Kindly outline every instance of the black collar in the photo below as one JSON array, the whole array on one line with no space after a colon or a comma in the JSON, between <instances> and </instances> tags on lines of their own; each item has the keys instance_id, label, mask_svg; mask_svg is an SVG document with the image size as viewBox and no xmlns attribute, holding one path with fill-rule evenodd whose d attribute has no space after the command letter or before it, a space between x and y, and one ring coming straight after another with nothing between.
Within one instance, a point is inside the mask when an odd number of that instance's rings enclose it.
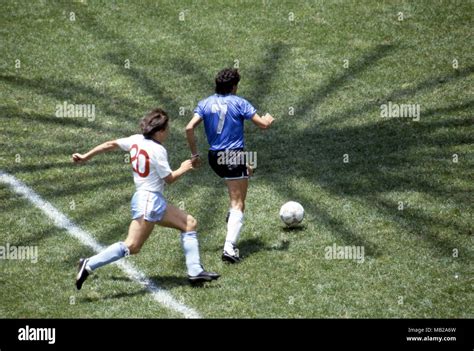
<instances>
[{"instance_id":1,"label":"black collar","mask_svg":"<svg viewBox=\"0 0 474 351\"><path fill-rule=\"evenodd\" d=\"M162 143L156 140L151 137L145 137L145 139L150 140L160 145L162 145Z\"/></svg>"}]
</instances>

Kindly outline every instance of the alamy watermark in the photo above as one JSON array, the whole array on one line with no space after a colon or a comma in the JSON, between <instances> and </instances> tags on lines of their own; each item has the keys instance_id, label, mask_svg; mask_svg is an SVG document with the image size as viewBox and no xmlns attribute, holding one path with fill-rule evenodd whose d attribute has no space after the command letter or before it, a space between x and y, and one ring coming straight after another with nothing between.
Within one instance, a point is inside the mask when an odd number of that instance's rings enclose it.
<instances>
[{"instance_id":1,"label":"alamy watermark","mask_svg":"<svg viewBox=\"0 0 474 351\"><path fill-rule=\"evenodd\" d=\"M217 154L218 158L217 160L217 164L222 165L226 165L230 166L241 165L248 166L254 169L257 168L257 152L246 151L238 150L227 150L223 151L219 151Z\"/></svg>"},{"instance_id":2,"label":"alamy watermark","mask_svg":"<svg viewBox=\"0 0 474 351\"><path fill-rule=\"evenodd\" d=\"M8 243L4 246L0 246L0 259L15 260L29 260L33 263L37 263L38 259L38 246L21 246L11 245Z\"/></svg>"},{"instance_id":3,"label":"alamy watermark","mask_svg":"<svg viewBox=\"0 0 474 351\"><path fill-rule=\"evenodd\" d=\"M365 260L365 251L364 246L339 246L334 243L332 246L325 247L325 259L338 259L353 260L359 263L363 263Z\"/></svg>"},{"instance_id":4,"label":"alamy watermark","mask_svg":"<svg viewBox=\"0 0 474 351\"><path fill-rule=\"evenodd\" d=\"M402 104L392 103L390 100L387 104L383 104L379 107L381 108L380 114L382 118L412 118L415 122L420 120L420 104Z\"/></svg>"},{"instance_id":5,"label":"alamy watermark","mask_svg":"<svg viewBox=\"0 0 474 351\"><path fill-rule=\"evenodd\" d=\"M18 328L18 341L46 341L50 344L55 344L55 340L56 332L55 328L41 328L31 327L27 325L23 328Z\"/></svg>"},{"instance_id":6,"label":"alamy watermark","mask_svg":"<svg viewBox=\"0 0 474 351\"><path fill-rule=\"evenodd\" d=\"M88 122L93 122L95 119L95 104L72 104L65 101L61 104L56 105L56 110L55 115L59 118L87 118Z\"/></svg>"}]
</instances>

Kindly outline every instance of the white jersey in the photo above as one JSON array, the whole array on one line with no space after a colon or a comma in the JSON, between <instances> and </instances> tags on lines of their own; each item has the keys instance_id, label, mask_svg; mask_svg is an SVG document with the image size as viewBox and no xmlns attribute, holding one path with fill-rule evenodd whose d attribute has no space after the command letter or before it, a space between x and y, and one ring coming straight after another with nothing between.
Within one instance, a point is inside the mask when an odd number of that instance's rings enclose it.
<instances>
[{"instance_id":1,"label":"white jersey","mask_svg":"<svg viewBox=\"0 0 474 351\"><path fill-rule=\"evenodd\" d=\"M162 179L170 175L172 171L168 162L167 151L160 143L151 139L147 139L141 134L137 134L129 137L116 140L121 149L130 153L132 169L133 169L134 181L137 190L143 190L163 193L165 181Z\"/></svg>"}]
</instances>

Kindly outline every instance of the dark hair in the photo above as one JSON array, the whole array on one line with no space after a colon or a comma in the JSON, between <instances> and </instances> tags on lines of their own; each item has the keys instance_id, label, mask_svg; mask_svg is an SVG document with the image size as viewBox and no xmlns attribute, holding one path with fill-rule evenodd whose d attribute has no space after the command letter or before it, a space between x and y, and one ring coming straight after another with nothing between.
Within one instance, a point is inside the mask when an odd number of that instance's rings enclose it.
<instances>
[{"instance_id":1,"label":"dark hair","mask_svg":"<svg viewBox=\"0 0 474 351\"><path fill-rule=\"evenodd\" d=\"M237 69L227 68L220 71L217 75L215 79L216 86L215 91L217 94L221 94L223 95L231 93L233 87L239 83L240 79L240 75Z\"/></svg>"},{"instance_id":2,"label":"dark hair","mask_svg":"<svg viewBox=\"0 0 474 351\"><path fill-rule=\"evenodd\" d=\"M140 122L140 127L145 138L147 139L151 139L154 133L158 131L165 130L168 125L169 118L166 112L160 108L155 108L144 117Z\"/></svg>"}]
</instances>

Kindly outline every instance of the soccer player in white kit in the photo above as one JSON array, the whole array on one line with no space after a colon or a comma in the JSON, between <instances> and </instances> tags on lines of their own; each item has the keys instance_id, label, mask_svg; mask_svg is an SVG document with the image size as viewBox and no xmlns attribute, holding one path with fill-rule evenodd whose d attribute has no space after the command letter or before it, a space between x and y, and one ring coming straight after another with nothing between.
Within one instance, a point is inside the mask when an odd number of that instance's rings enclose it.
<instances>
[{"instance_id":1,"label":"soccer player in white kit","mask_svg":"<svg viewBox=\"0 0 474 351\"><path fill-rule=\"evenodd\" d=\"M84 163L98 154L114 150L119 148L130 153L133 174L136 191L131 202L132 221L125 241L113 244L96 255L89 258L80 258L76 286L79 291L83 283L91 272L98 268L132 254L137 254L146 240L147 240L156 224L163 226L177 229L181 231L181 241L185 255L188 277L191 283L210 281L219 278L219 274L205 271L200 262L199 248L196 228L198 223L193 217L182 210L168 203L163 195L164 185L173 183L184 174L193 168L191 160L185 160L177 170L172 171L168 162L167 152L163 145L169 133L169 118L164 110L157 108L144 117L140 124L143 134L137 134L129 137L106 142L94 148L85 154L74 153L72 157L75 163Z\"/></svg>"}]
</instances>

